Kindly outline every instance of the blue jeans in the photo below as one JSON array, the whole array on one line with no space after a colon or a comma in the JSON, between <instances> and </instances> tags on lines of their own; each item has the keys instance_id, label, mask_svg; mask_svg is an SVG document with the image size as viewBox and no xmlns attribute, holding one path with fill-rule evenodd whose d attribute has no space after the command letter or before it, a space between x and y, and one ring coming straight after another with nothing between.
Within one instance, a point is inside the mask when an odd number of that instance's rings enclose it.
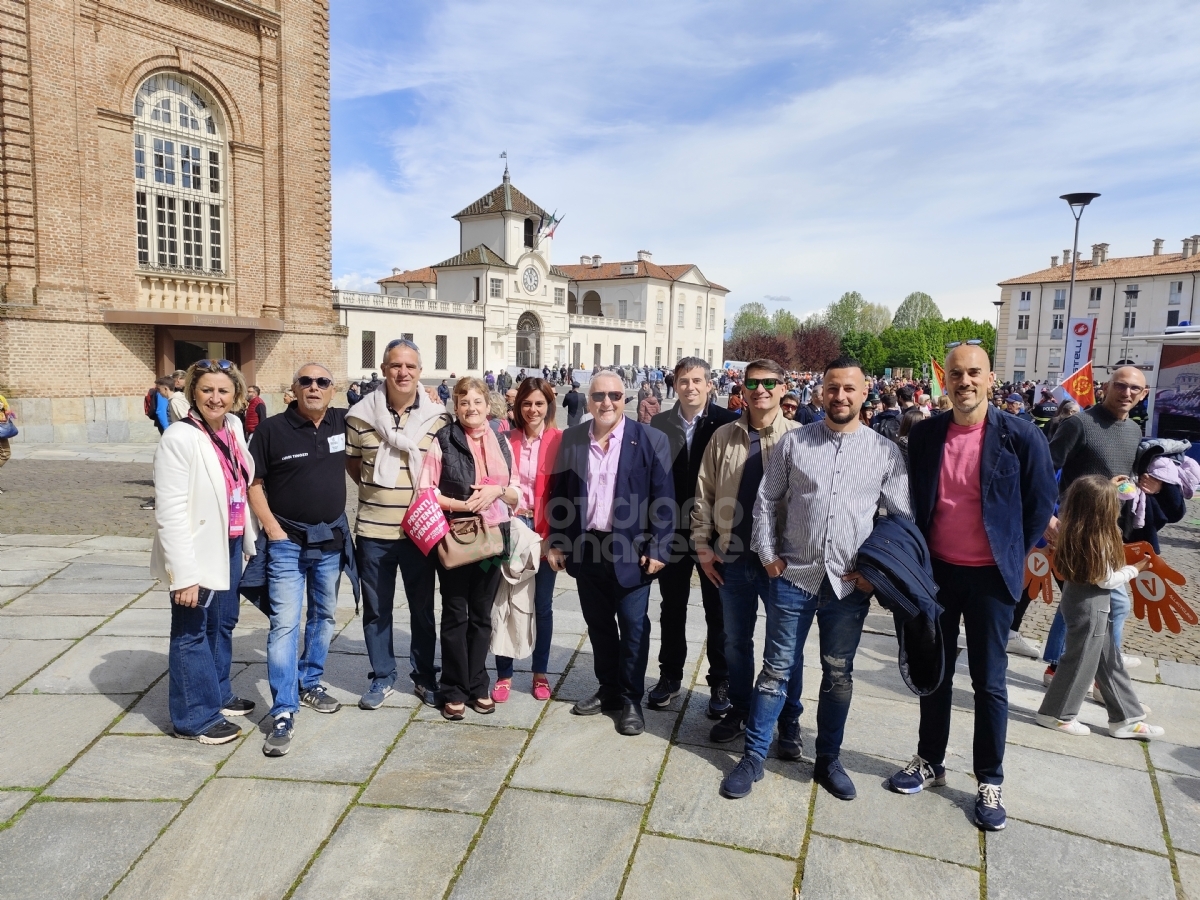
<instances>
[{"instance_id":1,"label":"blue jeans","mask_svg":"<svg viewBox=\"0 0 1200 900\"><path fill-rule=\"evenodd\" d=\"M319 686L335 624L334 618L341 568L342 549L326 551L316 559L303 558L301 546L289 539L269 542L267 566L269 592L271 603L270 628L267 643L268 680L273 698L270 716L296 712L299 707L299 692ZM300 622L308 596L303 654L299 654Z\"/></svg>"},{"instance_id":2,"label":"blue jeans","mask_svg":"<svg viewBox=\"0 0 1200 900\"><path fill-rule=\"evenodd\" d=\"M435 657L437 630L434 613L434 590L437 553L433 550L427 558L409 539L390 540L361 537L357 540L356 557L362 593L364 639L371 668L370 678L391 685L396 681L396 666L393 643L393 612L397 568L401 574L410 615L410 660L413 682L431 690L437 689L438 679Z\"/></svg>"},{"instance_id":3,"label":"blue jeans","mask_svg":"<svg viewBox=\"0 0 1200 900\"><path fill-rule=\"evenodd\" d=\"M768 602L771 581L757 558L744 556L737 560L718 567L724 583L718 589L722 606L725 636L725 655L728 671L728 694L734 709L744 716L748 716L752 701L755 668L754 637L759 601ZM787 695L780 718L786 721L799 718L802 710L801 698L802 666L794 666L788 684Z\"/></svg>"},{"instance_id":4,"label":"blue jeans","mask_svg":"<svg viewBox=\"0 0 1200 900\"><path fill-rule=\"evenodd\" d=\"M1110 591L1110 611L1109 618L1112 635L1118 649L1120 651L1124 624L1131 610L1131 602L1128 592L1128 587L1125 585ZM1065 651L1066 637L1066 627L1061 611L1057 609L1048 635L1043 653L1043 660L1052 665L1057 665Z\"/></svg>"},{"instance_id":5,"label":"blue jeans","mask_svg":"<svg viewBox=\"0 0 1200 900\"><path fill-rule=\"evenodd\" d=\"M546 674L549 661L549 654L553 633L553 595L557 572L552 569L547 561L542 559L535 577L535 641L531 663L532 673ZM513 674L513 658L496 655L495 659L497 679L511 678ZM532 519L521 516L521 520L532 529L533 525Z\"/></svg>"},{"instance_id":6,"label":"blue jeans","mask_svg":"<svg viewBox=\"0 0 1200 900\"><path fill-rule=\"evenodd\" d=\"M745 752L765 759L769 749L775 725L790 693L792 676L803 666L803 646L815 616L819 629L822 675L817 714L816 756L838 758L853 690L853 662L869 607L869 597L856 590L843 599L836 596L826 577L815 597L780 577L771 580L771 590L767 602L766 636L763 667L757 681L745 738Z\"/></svg>"},{"instance_id":7,"label":"blue jeans","mask_svg":"<svg viewBox=\"0 0 1200 900\"><path fill-rule=\"evenodd\" d=\"M233 699L229 676L232 653L232 635L239 616L238 586L242 570L242 537L229 540L230 588L215 594L208 607L185 607L172 603L169 654L169 710L174 729L179 735L192 736L202 734L223 720L221 708Z\"/></svg>"}]
</instances>

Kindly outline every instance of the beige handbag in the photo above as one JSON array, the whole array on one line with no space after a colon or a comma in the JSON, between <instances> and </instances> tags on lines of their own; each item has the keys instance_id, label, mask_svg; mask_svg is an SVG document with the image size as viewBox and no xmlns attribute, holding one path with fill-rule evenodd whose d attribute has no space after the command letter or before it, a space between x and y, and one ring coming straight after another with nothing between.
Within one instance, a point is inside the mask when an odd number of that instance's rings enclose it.
<instances>
[{"instance_id":1,"label":"beige handbag","mask_svg":"<svg viewBox=\"0 0 1200 900\"><path fill-rule=\"evenodd\" d=\"M485 524L481 516L469 516L449 519L449 533L443 537L438 545L439 561L444 568L453 569L502 555L504 551L504 543L503 534L499 526Z\"/></svg>"}]
</instances>

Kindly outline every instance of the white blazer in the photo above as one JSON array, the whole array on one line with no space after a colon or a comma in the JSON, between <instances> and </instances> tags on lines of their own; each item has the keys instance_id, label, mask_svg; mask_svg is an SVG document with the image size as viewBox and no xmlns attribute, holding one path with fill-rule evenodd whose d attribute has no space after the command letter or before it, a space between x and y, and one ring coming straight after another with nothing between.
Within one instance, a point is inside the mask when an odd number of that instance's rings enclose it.
<instances>
[{"instance_id":1,"label":"white blazer","mask_svg":"<svg viewBox=\"0 0 1200 900\"><path fill-rule=\"evenodd\" d=\"M228 501L223 470L215 448L205 432L183 420L169 426L163 434L154 457L154 477L157 525L151 560L152 573L173 591L197 584L216 590L228 590L230 581ZM253 460L248 451L240 420L235 415L226 415L226 424L231 428L249 471L248 483L254 480ZM243 553L254 556L258 525L247 503Z\"/></svg>"}]
</instances>

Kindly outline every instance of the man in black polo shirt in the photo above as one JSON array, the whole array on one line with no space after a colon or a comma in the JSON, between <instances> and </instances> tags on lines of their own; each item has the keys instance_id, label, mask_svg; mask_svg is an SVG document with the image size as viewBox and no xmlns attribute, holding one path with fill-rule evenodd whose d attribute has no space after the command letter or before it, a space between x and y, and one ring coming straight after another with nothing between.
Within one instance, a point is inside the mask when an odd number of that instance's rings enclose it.
<instances>
[{"instance_id":1,"label":"man in black polo shirt","mask_svg":"<svg viewBox=\"0 0 1200 900\"><path fill-rule=\"evenodd\" d=\"M249 446L255 465L255 477L249 491L249 502L267 538L267 583L270 602L270 629L267 645L268 679L273 699L274 726L263 747L265 756L284 756L290 746L294 716L301 703L320 713L336 713L341 705L328 694L320 681L333 632L339 582L349 542L349 528L345 513L345 409L329 408L333 395L333 376L324 366L310 362L298 370L291 389L297 399L283 413L266 419L256 430ZM299 653L300 621L308 597L303 654Z\"/></svg>"}]
</instances>

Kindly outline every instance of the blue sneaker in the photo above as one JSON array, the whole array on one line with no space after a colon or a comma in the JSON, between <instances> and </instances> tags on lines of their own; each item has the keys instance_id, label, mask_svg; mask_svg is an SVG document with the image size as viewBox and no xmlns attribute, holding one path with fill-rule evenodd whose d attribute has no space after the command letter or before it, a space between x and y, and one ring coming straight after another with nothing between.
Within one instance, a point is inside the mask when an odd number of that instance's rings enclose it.
<instances>
[{"instance_id":1,"label":"blue sneaker","mask_svg":"<svg viewBox=\"0 0 1200 900\"><path fill-rule=\"evenodd\" d=\"M747 753L732 771L722 781L719 792L724 796L731 799L738 799L746 796L752 792L753 784L763 779L764 773L763 760L752 753Z\"/></svg>"},{"instance_id":2,"label":"blue sneaker","mask_svg":"<svg viewBox=\"0 0 1200 900\"><path fill-rule=\"evenodd\" d=\"M785 721L781 719L778 723L778 735L777 746L779 758L786 761L801 760L803 747L801 731L798 718Z\"/></svg>"},{"instance_id":3,"label":"blue sneaker","mask_svg":"<svg viewBox=\"0 0 1200 900\"><path fill-rule=\"evenodd\" d=\"M374 710L380 708L387 697L395 691L390 683L376 679L372 681L370 688L360 699L358 704L361 709L368 710Z\"/></svg>"},{"instance_id":4,"label":"blue sneaker","mask_svg":"<svg viewBox=\"0 0 1200 900\"><path fill-rule=\"evenodd\" d=\"M945 766L931 764L918 755L914 755L909 764L889 778L888 785L892 791L903 794L915 794L930 786L942 786L946 785Z\"/></svg>"},{"instance_id":5,"label":"blue sneaker","mask_svg":"<svg viewBox=\"0 0 1200 900\"><path fill-rule=\"evenodd\" d=\"M286 754L290 749L290 744L293 733L293 717L289 715L281 715L275 719L272 731L267 737L263 746L264 755L270 757L280 757Z\"/></svg>"},{"instance_id":6,"label":"blue sneaker","mask_svg":"<svg viewBox=\"0 0 1200 900\"><path fill-rule=\"evenodd\" d=\"M1006 812L1002 802L1002 790L1000 785L980 783L974 809L975 822L979 828L985 831L999 831L1006 827Z\"/></svg>"},{"instance_id":7,"label":"blue sneaker","mask_svg":"<svg viewBox=\"0 0 1200 900\"><path fill-rule=\"evenodd\" d=\"M855 799L856 795L856 788L838 758L828 757L818 757L814 767L814 780L824 788L837 799L848 801Z\"/></svg>"},{"instance_id":8,"label":"blue sneaker","mask_svg":"<svg viewBox=\"0 0 1200 900\"><path fill-rule=\"evenodd\" d=\"M728 680L723 680L713 686L706 714L709 719L717 720L722 718L734 707L728 696Z\"/></svg>"},{"instance_id":9,"label":"blue sneaker","mask_svg":"<svg viewBox=\"0 0 1200 900\"><path fill-rule=\"evenodd\" d=\"M413 693L427 706L432 707L437 707L436 696L435 689L426 687L419 683L414 681Z\"/></svg>"}]
</instances>

